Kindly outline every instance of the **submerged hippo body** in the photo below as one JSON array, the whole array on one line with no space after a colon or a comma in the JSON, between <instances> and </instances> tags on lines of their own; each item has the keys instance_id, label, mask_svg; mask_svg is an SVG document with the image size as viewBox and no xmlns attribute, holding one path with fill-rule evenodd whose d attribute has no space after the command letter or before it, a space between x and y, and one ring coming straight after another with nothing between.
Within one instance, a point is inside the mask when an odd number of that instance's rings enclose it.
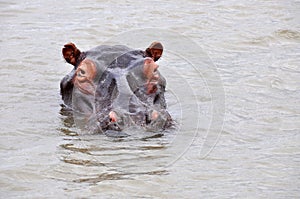
<instances>
[{"instance_id":1,"label":"submerged hippo body","mask_svg":"<svg viewBox=\"0 0 300 199\"><path fill-rule=\"evenodd\" d=\"M171 125L171 118L166 109L166 103L164 95L166 84L166 80L157 70L158 66L155 62L160 58L164 47L159 43L154 41L146 51L138 50L134 50L122 45L112 46L102 45L85 52L81 52L75 45L71 43L65 45L62 51L66 61L74 66L73 70L63 78L60 85L62 98L66 106L72 108L75 117L85 128L94 132L117 131L121 131L127 127L134 125L139 126L151 131L163 130Z\"/></svg>"}]
</instances>

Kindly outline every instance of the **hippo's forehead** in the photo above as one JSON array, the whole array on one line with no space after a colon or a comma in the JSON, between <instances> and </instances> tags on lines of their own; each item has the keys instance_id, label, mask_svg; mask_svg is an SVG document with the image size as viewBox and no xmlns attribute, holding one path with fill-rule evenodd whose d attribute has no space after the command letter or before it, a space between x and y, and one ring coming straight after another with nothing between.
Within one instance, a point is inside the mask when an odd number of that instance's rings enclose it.
<instances>
[{"instance_id":1,"label":"hippo's forehead","mask_svg":"<svg viewBox=\"0 0 300 199\"><path fill-rule=\"evenodd\" d=\"M105 46L99 46L91 50L86 52L86 59L88 59L94 62L96 67L99 74L97 75L100 75L105 71L108 69L113 71L113 69L126 69L133 66L133 63L135 63L136 63L138 59L141 63L144 58L144 52L140 50L133 50L125 46L107 46L103 45Z\"/></svg>"},{"instance_id":2,"label":"hippo's forehead","mask_svg":"<svg viewBox=\"0 0 300 199\"><path fill-rule=\"evenodd\" d=\"M114 68L129 69L138 65L142 65L144 59L144 52L139 50L132 50L134 51L129 51L125 53L122 54L114 59L109 66L109 68Z\"/></svg>"},{"instance_id":3,"label":"hippo's forehead","mask_svg":"<svg viewBox=\"0 0 300 199\"><path fill-rule=\"evenodd\" d=\"M108 65L116 58L119 56L128 52L132 50L131 49L125 46L118 45L114 46L101 45L86 52L86 56L96 61L100 61L104 62Z\"/></svg>"},{"instance_id":4,"label":"hippo's forehead","mask_svg":"<svg viewBox=\"0 0 300 199\"><path fill-rule=\"evenodd\" d=\"M144 51L140 50L133 50L125 46L110 46L102 45L90 50L86 52L86 59L92 61L96 67L96 73L95 82L99 82L99 81L106 70L114 77L119 76L120 72L125 75L131 76L138 81L142 83L146 81L145 77L144 72L145 59L152 59L150 58L146 58ZM164 80L164 76L163 78L159 73L160 79Z\"/></svg>"},{"instance_id":5,"label":"hippo's forehead","mask_svg":"<svg viewBox=\"0 0 300 199\"><path fill-rule=\"evenodd\" d=\"M116 67L120 67L122 68L127 66L130 61L137 58L137 56L139 57L143 57L143 51L135 50L133 50L125 46L120 45L112 46L102 45L97 47L86 52L86 58L87 58L94 61L97 66L102 67L109 67L111 68Z\"/></svg>"}]
</instances>

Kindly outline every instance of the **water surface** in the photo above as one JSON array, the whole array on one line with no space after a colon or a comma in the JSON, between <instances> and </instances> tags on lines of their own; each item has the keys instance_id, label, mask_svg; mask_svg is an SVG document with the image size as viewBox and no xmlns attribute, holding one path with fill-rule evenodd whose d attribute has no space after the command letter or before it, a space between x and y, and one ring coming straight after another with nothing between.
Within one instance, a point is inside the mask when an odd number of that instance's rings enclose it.
<instances>
[{"instance_id":1,"label":"water surface","mask_svg":"<svg viewBox=\"0 0 300 199\"><path fill-rule=\"evenodd\" d=\"M0 1L1 36L0 41L1 64L0 111L0 194L1 198L58 198L117 198L122 197L155 198L295 198L300 197L300 145L300 108L299 104L300 94L300 50L299 1L193 1L151 1L147 2L121 1L36 1ZM61 47L72 40L81 50L87 50L112 39L137 29L141 30L158 28L184 35L200 47L203 51L190 51L186 47L166 49L164 56L159 63L161 70L168 82L167 96L170 112L178 123L178 129L160 135L136 131L131 137L124 139L113 139L102 135L82 134L74 125L71 118L62 114L60 109L59 80L71 70L71 66L65 63L61 55ZM150 32L143 38L132 39L132 45L124 37L124 44L143 47L151 43L148 38L160 34ZM201 155L208 131L214 140L208 146L216 145L206 157ZM210 72L206 72L205 62L214 68L220 79L215 85ZM167 44L182 39L171 37L161 42ZM224 124L220 135L213 127ZM214 124L216 115L223 119ZM199 65L193 65L195 60L200 60ZM219 106L223 99L224 105ZM136 42L144 39L143 43Z\"/></svg>"}]
</instances>

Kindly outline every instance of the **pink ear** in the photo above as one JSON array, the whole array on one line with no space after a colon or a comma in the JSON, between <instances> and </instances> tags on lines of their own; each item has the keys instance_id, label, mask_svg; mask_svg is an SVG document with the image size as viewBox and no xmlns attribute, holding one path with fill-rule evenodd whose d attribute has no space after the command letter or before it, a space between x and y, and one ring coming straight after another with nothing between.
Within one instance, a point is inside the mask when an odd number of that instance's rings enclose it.
<instances>
[{"instance_id":1,"label":"pink ear","mask_svg":"<svg viewBox=\"0 0 300 199\"><path fill-rule=\"evenodd\" d=\"M147 57L151 57L154 61L157 61L162 55L163 51L163 47L161 43L159 42L153 42L146 50L145 52Z\"/></svg>"},{"instance_id":2,"label":"pink ear","mask_svg":"<svg viewBox=\"0 0 300 199\"><path fill-rule=\"evenodd\" d=\"M152 60L154 59L149 58L145 58L144 63L146 65L150 64L155 61Z\"/></svg>"}]
</instances>

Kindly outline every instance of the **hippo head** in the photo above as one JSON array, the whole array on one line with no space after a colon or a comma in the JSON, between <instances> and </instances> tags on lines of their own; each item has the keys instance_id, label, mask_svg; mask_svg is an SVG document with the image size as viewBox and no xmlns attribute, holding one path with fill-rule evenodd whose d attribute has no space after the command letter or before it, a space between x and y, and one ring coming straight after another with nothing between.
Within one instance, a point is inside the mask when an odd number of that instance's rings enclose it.
<instances>
[{"instance_id":1,"label":"hippo head","mask_svg":"<svg viewBox=\"0 0 300 199\"><path fill-rule=\"evenodd\" d=\"M153 119L157 119L160 115L164 115L164 122L170 119L169 115L166 111L166 105L164 95L166 84L166 80L158 71L159 65L155 62L161 57L163 50L163 46L158 42L153 42L145 51L139 50L133 50L125 46L110 46L102 45L85 52L81 52L75 45L71 43L65 45L62 51L64 57L66 61L75 67L69 76L64 78L61 83L61 92L63 100L67 103L72 104L72 108L78 112L83 113L84 117L84 121L97 121L95 123L101 131L110 130L122 130L122 127L116 128L116 123L138 124L144 126L150 123ZM65 95L70 95L72 92L72 97ZM91 122L87 125L92 125Z\"/></svg>"}]
</instances>

